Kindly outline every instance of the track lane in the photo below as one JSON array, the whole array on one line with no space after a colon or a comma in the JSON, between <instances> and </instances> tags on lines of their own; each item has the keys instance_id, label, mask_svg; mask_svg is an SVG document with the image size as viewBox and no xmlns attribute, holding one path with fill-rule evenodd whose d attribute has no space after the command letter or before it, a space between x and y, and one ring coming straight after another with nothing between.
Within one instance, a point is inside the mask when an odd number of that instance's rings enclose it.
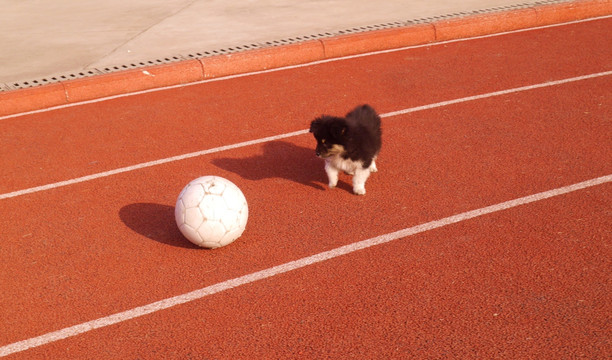
<instances>
[{"instance_id":1,"label":"track lane","mask_svg":"<svg viewBox=\"0 0 612 360\"><path fill-rule=\"evenodd\" d=\"M607 50L612 46L612 40L596 36L611 29L612 19L602 19L588 22L444 44L426 46L395 52L342 60L342 67L335 62L217 81L103 101L0 121L0 191L4 193L208 148L304 129L310 119L324 112L342 114L357 103L370 102L381 112L398 111L398 104L406 108L516 87L590 74L612 69ZM308 101L285 101L288 93ZM586 62L583 54L590 54Z\"/></svg>"},{"instance_id":2,"label":"track lane","mask_svg":"<svg viewBox=\"0 0 612 360\"><path fill-rule=\"evenodd\" d=\"M28 351L29 358L45 358L50 352L82 358L145 357L152 353L156 356L249 358L253 356L302 358L347 356L390 357L418 356L495 357L529 357L536 354L548 358L584 356L598 357L611 351L604 331L609 303L607 299L610 261L609 238L610 218L610 183L420 234L262 280L134 320L123 322ZM548 225L541 227L543 217L549 220Z\"/></svg>"},{"instance_id":3,"label":"track lane","mask_svg":"<svg viewBox=\"0 0 612 360\"><path fill-rule=\"evenodd\" d=\"M36 194L2 200L3 213L9 214L0 220L4 240L0 246L3 314L9 321L0 343L5 344L134 307L337 246L501 201L611 173L608 150L600 144L611 143L609 125L612 86L609 76L580 82L449 106L385 119L385 142L380 164L382 172L371 177L367 184L368 194L365 198L351 196L346 176L340 189L324 191L325 178L321 162L312 155L312 138L306 135L168 164ZM204 173L215 173L239 183L249 200L254 213L266 213L265 218L252 215L245 236L230 247L210 252L193 249L181 238L170 219L176 194L186 182ZM79 339L74 340L80 349L93 349ZM63 341L40 349L60 349ZM603 190L603 205L609 204L609 193ZM126 348L125 352L145 350Z\"/></svg>"},{"instance_id":4,"label":"track lane","mask_svg":"<svg viewBox=\"0 0 612 360\"><path fill-rule=\"evenodd\" d=\"M609 97L611 79L606 78L555 88L556 92L537 90L527 94L515 94L479 102L479 118L474 117L473 104L466 103L385 120L385 146L380 161L386 172L370 177L366 198L352 196L345 176L339 190L324 190L325 178L320 160L313 156L310 135L214 154L204 159L192 159L4 201L3 205L13 210L0 223L6 231L2 254L2 283L9 285L3 296L7 318L11 320L8 341L85 321L197 288L334 247L464 211L612 172L604 149L599 144L611 141L605 120L611 107L600 102ZM228 247L212 252L202 252L185 243L171 221L175 195L185 182L201 173L215 173L239 183L250 202L253 215L243 239ZM526 112L533 117L517 127L517 121ZM557 122L551 122L545 114L563 114ZM576 98L575 93L591 93L587 100ZM543 107L541 99L550 98L558 99ZM503 105L509 108L501 117L498 108ZM29 315L20 313L23 308L31 309ZM333 211L341 203L343 212Z\"/></svg>"}]
</instances>

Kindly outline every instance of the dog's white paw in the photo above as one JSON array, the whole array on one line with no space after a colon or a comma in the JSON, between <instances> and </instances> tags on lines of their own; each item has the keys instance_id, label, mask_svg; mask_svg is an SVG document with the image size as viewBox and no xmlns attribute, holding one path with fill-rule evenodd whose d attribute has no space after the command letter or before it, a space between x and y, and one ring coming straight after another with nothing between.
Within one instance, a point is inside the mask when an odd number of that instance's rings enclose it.
<instances>
[{"instance_id":1,"label":"dog's white paw","mask_svg":"<svg viewBox=\"0 0 612 360\"><path fill-rule=\"evenodd\" d=\"M365 187L361 186L362 187L355 187L353 188L353 192L358 195L365 195L366 193Z\"/></svg>"},{"instance_id":2,"label":"dog's white paw","mask_svg":"<svg viewBox=\"0 0 612 360\"><path fill-rule=\"evenodd\" d=\"M334 188L336 187L337 183L338 182L329 182L328 184L329 188L333 189Z\"/></svg>"},{"instance_id":3,"label":"dog's white paw","mask_svg":"<svg viewBox=\"0 0 612 360\"><path fill-rule=\"evenodd\" d=\"M378 171L375 161L373 161L369 168L370 172L372 172L373 173Z\"/></svg>"}]
</instances>

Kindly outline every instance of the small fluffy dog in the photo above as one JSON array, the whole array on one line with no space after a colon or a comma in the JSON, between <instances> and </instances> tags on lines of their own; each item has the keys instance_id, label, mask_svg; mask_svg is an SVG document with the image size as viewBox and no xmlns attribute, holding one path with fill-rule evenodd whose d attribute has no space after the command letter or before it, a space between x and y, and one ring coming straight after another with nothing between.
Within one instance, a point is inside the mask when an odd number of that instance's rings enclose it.
<instances>
[{"instance_id":1,"label":"small fluffy dog","mask_svg":"<svg viewBox=\"0 0 612 360\"><path fill-rule=\"evenodd\" d=\"M371 172L377 172L375 160L381 148L382 143L381 136L381 121L379 116L370 105L361 105L352 110L344 118L324 115L312 121L310 127L310 131L314 136L317 142L316 155L325 159L325 170L328 176L330 188L336 187L338 180L338 174L340 170L353 176L353 193L360 195L366 194L365 183Z\"/></svg>"}]
</instances>

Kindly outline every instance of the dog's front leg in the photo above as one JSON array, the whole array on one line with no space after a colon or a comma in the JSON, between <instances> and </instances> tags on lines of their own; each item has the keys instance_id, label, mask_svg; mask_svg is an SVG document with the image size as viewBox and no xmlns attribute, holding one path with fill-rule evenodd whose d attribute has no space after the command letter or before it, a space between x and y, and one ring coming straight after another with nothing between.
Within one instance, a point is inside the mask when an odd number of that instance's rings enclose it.
<instances>
[{"instance_id":1,"label":"dog's front leg","mask_svg":"<svg viewBox=\"0 0 612 360\"><path fill-rule=\"evenodd\" d=\"M338 180L338 175L339 171L330 161L326 161L325 170L327 174L329 182L328 184L330 188L334 188L337 184Z\"/></svg>"},{"instance_id":2,"label":"dog's front leg","mask_svg":"<svg viewBox=\"0 0 612 360\"><path fill-rule=\"evenodd\" d=\"M370 168L364 169L360 167L359 166L356 170L352 180L353 182L353 192L358 195L365 195L366 192L365 187L365 183L368 178L370 174Z\"/></svg>"}]
</instances>

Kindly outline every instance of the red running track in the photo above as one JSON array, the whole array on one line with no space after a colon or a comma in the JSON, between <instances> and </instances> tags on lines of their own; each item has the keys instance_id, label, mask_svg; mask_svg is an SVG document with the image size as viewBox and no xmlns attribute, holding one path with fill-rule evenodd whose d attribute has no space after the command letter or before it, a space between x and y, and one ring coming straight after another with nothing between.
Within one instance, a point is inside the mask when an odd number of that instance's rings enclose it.
<instances>
[{"instance_id":1,"label":"red running track","mask_svg":"<svg viewBox=\"0 0 612 360\"><path fill-rule=\"evenodd\" d=\"M355 57L120 97L0 120L0 319L0 353L13 358L230 358L610 358L612 186L612 57L612 18L596 20ZM343 176L338 189L328 190L322 162L314 156L312 135L303 132L311 119L323 113L342 114L362 101L370 103L383 114L383 149L377 162L380 171L369 178L364 198L350 194L350 177ZM196 248L180 236L173 219L173 205L179 191L189 180L204 174L217 174L235 182L249 199L250 217L245 234L232 245L211 251ZM150 162L208 149L210 153L174 161ZM274 136L278 138L228 149L218 147ZM498 204L534 194L541 194L506 207ZM367 242L389 233L383 245ZM331 250L330 259L310 258ZM468 212L470 220L451 217ZM565 188L580 182L581 189Z\"/></svg>"}]
</instances>

